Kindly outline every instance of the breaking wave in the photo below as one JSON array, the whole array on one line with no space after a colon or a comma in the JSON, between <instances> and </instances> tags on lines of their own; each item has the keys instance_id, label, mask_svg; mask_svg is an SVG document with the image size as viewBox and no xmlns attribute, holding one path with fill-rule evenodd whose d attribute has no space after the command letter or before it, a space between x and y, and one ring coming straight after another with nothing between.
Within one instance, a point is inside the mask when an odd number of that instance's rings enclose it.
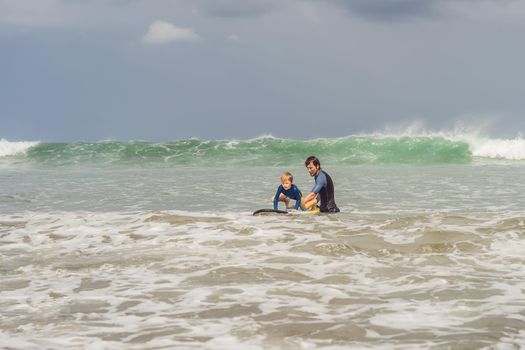
<instances>
[{"instance_id":1,"label":"breaking wave","mask_svg":"<svg viewBox=\"0 0 525 350\"><path fill-rule=\"evenodd\" d=\"M194 166L226 166L230 165L265 166L275 166L286 165L300 161L313 154L322 159L324 163L333 165L376 164L433 164L468 163L477 158L512 160L525 160L525 138L507 139L486 138L467 135L444 136L440 134L432 134L417 136L375 135L356 135L338 138L325 138L310 140L283 139L267 136L249 140L226 140L222 141L193 139L160 143L137 141L124 142L116 141L60 143L10 142L4 139L0 139L0 157L59 165L83 163L102 163L106 164L139 162Z\"/></svg>"}]
</instances>

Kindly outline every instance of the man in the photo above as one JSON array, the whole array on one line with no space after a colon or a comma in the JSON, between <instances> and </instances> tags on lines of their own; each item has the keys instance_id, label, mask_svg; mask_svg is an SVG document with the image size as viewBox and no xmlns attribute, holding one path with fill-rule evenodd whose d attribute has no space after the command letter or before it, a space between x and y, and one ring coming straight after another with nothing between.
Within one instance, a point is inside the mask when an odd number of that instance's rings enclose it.
<instances>
[{"instance_id":1,"label":"man","mask_svg":"<svg viewBox=\"0 0 525 350\"><path fill-rule=\"evenodd\" d=\"M323 170L321 168L320 162L318 158L314 156L310 156L305 160L305 165L310 175L315 178L315 184L311 192L305 197L303 199L305 207L314 209L316 205L320 202L319 208L321 212L336 213L340 212L340 211L335 202L333 181L329 175Z\"/></svg>"}]
</instances>

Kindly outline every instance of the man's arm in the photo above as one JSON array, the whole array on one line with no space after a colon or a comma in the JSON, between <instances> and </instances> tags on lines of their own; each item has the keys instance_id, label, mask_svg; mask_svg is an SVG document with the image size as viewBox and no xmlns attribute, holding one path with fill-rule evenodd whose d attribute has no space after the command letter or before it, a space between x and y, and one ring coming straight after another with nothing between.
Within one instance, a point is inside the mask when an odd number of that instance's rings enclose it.
<instances>
[{"instance_id":1,"label":"man's arm","mask_svg":"<svg viewBox=\"0 0 525 350\"><path fill-rule=\"evenodd\" d=\"M313 194L314 194L311 199L322 190L322 188L326 187L327 185L327 181L326 177L322 171L321 170L317 176L314 187L313 187L311 192L309 195L309 196Z\"/></svg>"},{"instance_id":2,"label":"man's arm","mask_svg":"<svg viewBox=\"0 0 525 350\"><path fill-rule=\"evenodd\" d=\"M327 186L327 181L326 176L321 171L318 176L316 178L315 184L310 193L305 197L304 197L303 201L306 207L311 207L313 204L318 202L313 202L316 198L318 194L322 189L323 187Z\"/></svg>"},{"instance_id":3,"label":"man's arm","mask_svg":"<svg viewBox=\"0 0 525 350\"><path fill-rule=\"evenodd\" d=\"M317 194L315 192L311 192L305 197L304 198L304 202L308 202L315 198Z\"/></svg>"}]
</instances>

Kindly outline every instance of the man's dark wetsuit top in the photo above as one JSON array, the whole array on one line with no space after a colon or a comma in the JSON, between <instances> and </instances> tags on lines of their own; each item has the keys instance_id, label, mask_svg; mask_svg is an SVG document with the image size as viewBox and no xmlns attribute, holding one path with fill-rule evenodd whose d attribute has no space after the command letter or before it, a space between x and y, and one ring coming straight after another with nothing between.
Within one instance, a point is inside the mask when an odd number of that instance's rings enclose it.
<instances>
[{"instance_id":1,"label":"man's dark wetsuit top","mask_svg":"<svg viewBox=\"0 0 525 350\"><path fill-rule=\"evenodd\" d=\"M340 211L335 202L334 191L334 187L333 182L330 176L324 171L320 170L317 176L315 176L315 184L312 190L315 194L319 194L321 202L320 207L320 212L330 212L335 213Z\"/></svg>"},{"instance_id":2,"label":"man's dark wetsuit top","mask_svg":"<svg viewBox=\"0 0 525 350\"><path fill-rule=\"evenodd\" d=\"M279 184L276 194L274 198L274 210L277 210L278 206L278 202L280 194L282 193L288 198L296 200L295 208L297 211L300 207L300 206L302 195L296 185L292 184L291 188L287 190L285 190L283 186Z\"/></svg>"}]
</instances>

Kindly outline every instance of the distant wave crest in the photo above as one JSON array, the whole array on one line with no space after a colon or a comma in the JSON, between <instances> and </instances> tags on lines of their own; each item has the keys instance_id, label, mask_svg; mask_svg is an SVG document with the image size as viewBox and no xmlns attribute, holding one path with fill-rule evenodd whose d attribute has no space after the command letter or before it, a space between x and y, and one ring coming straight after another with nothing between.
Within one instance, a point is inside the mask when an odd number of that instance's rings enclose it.
<instances>
[{"instance_id":1,"label":"distant wave crest","mask_svg":"<svg viewBox=\"0 0 525 350\"><path fill-rule=\"evenodd\" d=\"M292 164L300 164L308 155L316 155L326 164L338 165L371 164L431 164L468 163L477 158L487 158L509 160L525 160L525 138L503 139L486 138L469 135L447 135L437 133L416 135L388 135L384 134L358 135L336 138L323 138L311 140L301 140L281 139L268 135L248 140L227 140L223 141L191 139L164 143L155 143L139 141L125 142L118 141L61 143L14 142L0 140L0 157L12 156L29 161L59 165L93 163L113 164L118 163L163 163L175 165L202 166L233 166L237 165L258 166L288 166Z\"/></svg>"}]
</instances>

